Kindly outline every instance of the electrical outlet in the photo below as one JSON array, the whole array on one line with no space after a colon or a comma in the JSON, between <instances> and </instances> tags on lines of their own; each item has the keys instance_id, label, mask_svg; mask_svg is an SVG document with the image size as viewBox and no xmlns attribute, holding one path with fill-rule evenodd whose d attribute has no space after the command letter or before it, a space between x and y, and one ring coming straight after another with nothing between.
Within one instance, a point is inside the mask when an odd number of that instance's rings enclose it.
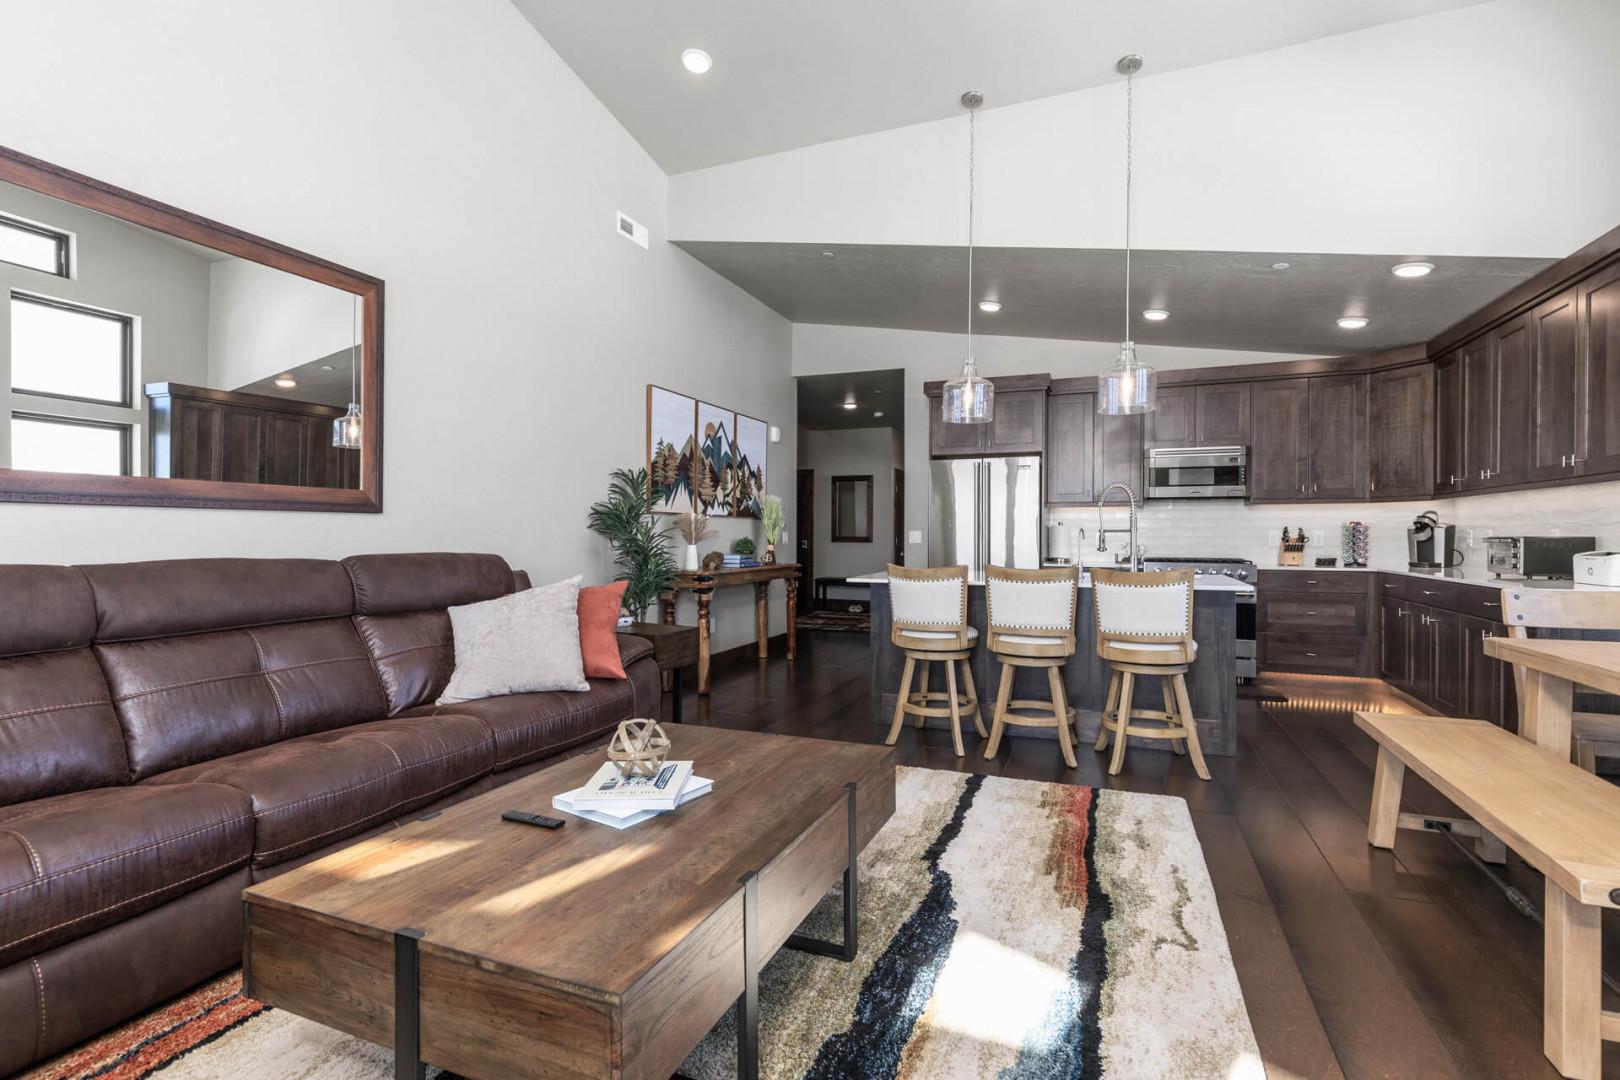
<instances>
[{"instance_id":1,"label":"electrical outlet","mask_svg":"<svg viewBox=\"0 0 1620 1080\"><path fill-rule=\"evenodd\" d=\"M908 543L913 544L921 544L923 541L923 535L921 530L910 530L908 533Z\"/></svg>"}]
</instances>

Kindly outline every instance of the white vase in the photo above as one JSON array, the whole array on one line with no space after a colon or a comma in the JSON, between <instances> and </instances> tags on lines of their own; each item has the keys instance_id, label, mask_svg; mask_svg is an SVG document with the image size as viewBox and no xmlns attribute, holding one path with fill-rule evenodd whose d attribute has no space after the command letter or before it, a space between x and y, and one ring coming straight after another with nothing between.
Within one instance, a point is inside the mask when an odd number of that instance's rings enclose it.
<instances>
[{"instance_id":1,"label":"white vase","mask_svg":"<svg viewBox=\"0 0 1620 1080\"><path fill-rule=\"evenodd\" d=\"M688 543L685 547L682 569L688 571L694 571L700 569L700 562L697 545Z\"/></svg>"}]
</instances>

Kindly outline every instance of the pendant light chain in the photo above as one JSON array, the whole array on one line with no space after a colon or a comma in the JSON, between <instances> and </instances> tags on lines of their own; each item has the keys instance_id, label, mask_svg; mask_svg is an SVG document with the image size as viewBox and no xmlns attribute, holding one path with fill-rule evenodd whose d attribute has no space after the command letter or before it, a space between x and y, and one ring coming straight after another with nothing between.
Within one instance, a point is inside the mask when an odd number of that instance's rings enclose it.
<instances>
[{"instance_id":1,"label":"pendant light chain","mask_svg":"<svg viewBox=\"0 0 1620 1080\"><path fill-rule=\"evenodd\" d=\"M976 109L970 107L969 112L970 156L969 181L967 255L968 270L967 279L967 358L971 361L973 354L972 343L974 299L973 279L974 263L974 228L976 181Z\"/></svg>"},{"instance_id":2,"label":"pendant light chain","mask_svg":"<svg viewBox=\"0 0 1620 1080\"><path fill-rule=\"evenodd\" d=\"M977 373L973 352L975 292L974 274L976 197L976 124L975 111L983 102L983 94L975 89L961 94L960 103L969 112L969 166L968 187L966 351L958 377L946 382L941 399L942 420L955 424L982 424L992 422L994 410L994 384Z\"/></svg>"},{"instance_id":3,"label":"pendant light chain","mask_svg":"<svg viewBox=\"0 0 1620 1080\"><path fill-rule=\"evenodd\" d=\"M1127 144L1126 167L1125 218L1125 297L1124 340L1128 342L1131 338L1131 309L1130 305L1131 285L1131 210L1133 159L1133 97L1134 71L1127 74Z\"/></svg>"}]
</instances>

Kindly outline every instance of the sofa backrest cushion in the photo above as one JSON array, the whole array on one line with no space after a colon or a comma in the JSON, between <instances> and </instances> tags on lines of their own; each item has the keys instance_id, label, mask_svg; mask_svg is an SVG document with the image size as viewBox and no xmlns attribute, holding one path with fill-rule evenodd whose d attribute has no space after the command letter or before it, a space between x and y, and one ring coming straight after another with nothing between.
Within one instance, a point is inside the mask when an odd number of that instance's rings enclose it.
<instances>
[{"instance_id":1,"label":"sofa backrest cushion","mask_svg":"<svg viewBox=\"0 0 1620 1080\"><path fill-rule=\"evenodd\" d=\"M104 643L348 616L353 612L354 593L348 576L339 562L323 560L223 558L92 565L79 568L93 587L97 616L96 641Z\"/></svg>"},{"instance_id":2,"label":"sofa backrest cushion","mask_svg":"<svg viewBox=\"0 0 1620 1080\"><path fill-rule=\"evenodd\" d=\"M354 622L376 668L386 697L389 716L438 699L454 671L454 644L447 607L493 599L514 591L514 575L505 560L493 555L461 554L387 554L349 557L342 562L354 583L356 614Z\"/></svg>"},{"instance_id":3,"label":"sofa backrest cushion","mask_svg":"<svg viewBox=\"0 0 1620 1080\"><path fill-rule=\"evenodd\" d=\"M88 647L97 624L93 596L84 574L71 566L0 566L0 806L81 790L127 783L129 770L123 740L102 672Z\"/></svg>"},{"instance_id":4,"label":"sofa backrest cushion","mask_svg":"<svg viewBox=\"0 0 1620 1080\"><path fill-rule=\"evenodd\" d=\"M385 715L385 702L375 671L350 619L340 618L96 645L96 651L112 690L135 779L314 732L377 719Z\"/></svg>"}]
</instances>

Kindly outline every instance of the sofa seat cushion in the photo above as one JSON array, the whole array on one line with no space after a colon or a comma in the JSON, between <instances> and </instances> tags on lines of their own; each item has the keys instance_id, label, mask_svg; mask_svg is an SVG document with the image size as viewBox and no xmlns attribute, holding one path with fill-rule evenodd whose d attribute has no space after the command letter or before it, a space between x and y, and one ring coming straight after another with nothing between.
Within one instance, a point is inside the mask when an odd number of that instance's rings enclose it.
<instances>
[{"instance_id":1,"label":"sofa seat cushion","mask_svg":"<svg viewBox=\"0 0 1620 1080\"><path fill-rule=\"evenodd\" d=\"M247 864L253 848L253 819L247 798L234 788L209 784L180 787L124 787L92 789L0 808L0 966L79 938L196 889Z\"/></svg>"},{"instance_id":2,"label":"sofa seat cushion","mask_svg":"<svg viewBox=\"0 0 1620 1080\"><path fill-rule=\"evenodd\" d=\"M631 680L590 679L587 692L548 692L512 694L444 706L420 706L402 715L440 719L440 714L451 712L466 714L483 722L494 733L494 768L497 772L551 755L575 743L613 729L621 720L647 714L645 709L658 707L653 702L636 711L637 688Z\"/></svg>"},{"instance_id":3,"label":"sofa seat cushion","mask_svg":"<svg viewBox=\"0 0 1620 1080\"><path fill-rule=\"evenodd\" d=\"M243 792L250 799L255 828L253 867L269 866L328 845L433 801L490 773L495 751L486 725L474 717L449 712L429 718L381 720L297 738L153 776L141 786L157 787L196 784L223 784Z\"/></svg>"}]
</instances>

